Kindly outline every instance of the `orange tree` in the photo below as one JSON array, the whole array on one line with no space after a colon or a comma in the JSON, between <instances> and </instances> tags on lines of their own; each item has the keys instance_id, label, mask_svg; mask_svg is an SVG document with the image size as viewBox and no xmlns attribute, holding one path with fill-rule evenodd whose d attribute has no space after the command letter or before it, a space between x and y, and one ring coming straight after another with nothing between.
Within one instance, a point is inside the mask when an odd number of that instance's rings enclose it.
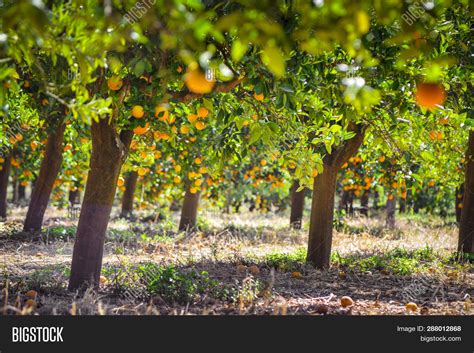
<instances>
[{"instance_id":1,"label":"orange tree","mask_svg":"<svg viewBox=\"0 0 474 353\"><path fill-rule=\"evenodd\" d=\"M79 67L79 78L66 86L75 96L64 101L60 87L53 92L46 87L46 93L71 109L74 116L91 123L92 149L91 162L73 256L70 289L75 289L90 281L97 283L100 272L104 238L121 166L127 154L134 128L155 124L154 111L158 104L170 101L190 102L207 94L224 93L236 88L236 98L253 105L258 100L265 108L254 107L263 118L251 131L251 141L260 139L269 145L289 127L295 126L303 130L298 147L287 152L298 162L294 173L303 186L314 184L308 251L308 261L322 268L329 266L335 185L338 170L358 148L367 132L371 134L376 123L390 122L397 115L405 116L412 109L414 85L424 73L427 80L452 78L446 65L436 65L445 76L429 77L425 74L441 55L448 54L456 58L467 56L463 45L469 30L460 26L468 13L462 3L447 9L444 2L434 7L411 28L404 24L393 24L407 9L405 3L354 2L339 0L327 5L320 3L278 1L264 8L246 1L234 6L181 2L158 2L144 14L139 22L131 23L122 17L134 4L129 0L106 11L99 7L74 3L52 3L51 25L43 26L33 34L19 21L6 21L7 45L1 48L9 58L1 63L9 73L2 80L11 79L19 62L40 72L44 65L38 65L37 53L48 57L48 65L61 56L69 67ZM446 96L437 85L420 85L417 90L417 103L433 110ZM471 234L472 212L464 211L462 225L471 224L462 234ZM8 16L23 11L30 17L30 9L9 4ZM466 92L466 78L462 75L455 90ZM218 82L206 79L203 69L217 73ZM148 95L145 104L138 102L134 89ZM36 35L42 38L42 48L31 44ZM152 78L150 83L138 83L143 73ZM465 210L471 208L472 200L464 198ZM463 106L469 107L468 97L460 99ZM43 23L47 20L44 11L38 10ZM449 105L455 100L452 94L447 94ZM446 28L445 20L452 20L453 26ZM395 126L391 133L403 131ZM63 31L76 36L63 36ZM453 46L457 52L447 53ZM298 121L303 113L307 118ZM349 76L346 67L352 68ZM314 168L319 174L314 178Z\"/></svg>"}]
</instances>

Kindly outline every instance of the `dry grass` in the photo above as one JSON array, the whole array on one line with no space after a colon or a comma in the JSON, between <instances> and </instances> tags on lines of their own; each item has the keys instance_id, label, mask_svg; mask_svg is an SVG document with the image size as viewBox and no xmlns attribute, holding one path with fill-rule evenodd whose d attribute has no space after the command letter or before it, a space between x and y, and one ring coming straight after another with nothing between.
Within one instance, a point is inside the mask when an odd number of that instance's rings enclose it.
<instances>
[{"instance_id":1,"label":"dry grass","mask_svg":"<svg viewBox=\"0 0 474 353\"><path fill-rule=\"evenodd\" d=\"M279 215L248 213L226 215L215 212L202 213L201 220L202 231L188 234L175 232L176 215L171 215L169 220L156 224L124 221L115 219L111 222L105 247L104 272L108 282L97 291L90 290L84 293L68 293L66 289L72 250L75 220L66 219L64 211L51 210L41 240L32 241L31 237L20 232L24 209L15 209L10 222L0 223L0 284L2 291L1 303L5 314L73 314L77 315L124 314L348 314L410 314L405 308L406 301L415 301L420 309L413 314L473 314L471 304L473 272L470 264L450 261L449 257L456 248L457 228L438 219L431 219L427 222L411 217L400 219L395 230L387 231L377 217L344 219L342 230L334 232L334 266L329 271L318 271L303 263L304 249L307 237L307 229L296 231L287 229L287 214ZM125 291L145 285L135 270L139 264L152 265L166 270L157 280L158 289L154 292L146 287L143 296L131 299L124 296ZM25 309L25 292L31 289L38 291L38 307L33 310ZM350 308L341 308L340 297L349 295L356 303ZM178 284L176 288L168 283Z\"/></svg>"}]
</instances>

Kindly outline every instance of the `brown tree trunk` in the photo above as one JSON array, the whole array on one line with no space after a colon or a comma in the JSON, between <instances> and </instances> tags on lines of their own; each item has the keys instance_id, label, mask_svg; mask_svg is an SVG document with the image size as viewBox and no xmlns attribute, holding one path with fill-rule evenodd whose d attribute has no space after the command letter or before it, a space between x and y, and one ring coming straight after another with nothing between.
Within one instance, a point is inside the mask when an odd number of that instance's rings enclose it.
<instances>
[{"instance_id":1,"label":"brown tree trunk","mask_svg":"<svg viewBox=\"0 0 474 353\"><path fill-rule=\"evenodd\" d=\"M26 187L23 185L19 184L18 189L18 195L19 201L22 201L26 199Z\"/></svg>"},{"instance_id":2,"label":"brown tree trunk","mask_svg":"<svg viewBox=\"0 0 474 353\"><path fill-rule=\"evenodd\" d=\"M136 188L138 177L138 171L132 171L126 176L125 185L125 190L123 194L122 201L122 206L121 217L127 218L132 216L133 210L134 196Z\"/></svg>"},{"instance_id":3,"label":"brown tree trunk","mask_svg":"<svg viewBox=\"0 0 474 353\"><path fill-rule=\"evenodd\" d=\"M7 215L7 193L8 183L11 167L11 160L12 156L10 151L9 153L3 156L4 161L1 165L2 168L0 172L0 219L6 219Z\"/></svg>"},{"instance_id":4,"label":"brown tree trunk","mask_svg":"<svg viewBox=\"0 0 474 353\"><path fill-rule=\"evenodd\" d=\"M474 130L471 130L469 136L468 149L466 155L466 166L463 202L459 233L458 250L459 252L473 254L474 252L473 246L474 238Z\"/></svg>"},{"instance_id":5,"label":"brown tree trunk","mask_svg":"<svg viewBox=\"0 0 474 353\"><path fill-rule=\"evenodd\" d=\"M11 203L17 205L19 200L19 196L18 187L19 184L16 176L14 177L13 178L12 183L13 189Z\"/></svg>"},{"instance_id":6,"label":"brown tree trunk","mask_svg":"<svg viewBox=\"0 0 474 353\"><path fill-rule=\"evenodd\" d=\"M456 190L455 201L456 220L459 224L461 220L461 219L463 203L464 191L464 184L463 184Z\"/></svg>"},{"instance_id":7,"label":"brown tree trunk","mask_svg":"<svg viewBox=\"0 0 474 353\"><path fill-rule=\"evenodd\" d=\"M401 213L405 213L406 211L406 199L402 198L400 198L399 201L399 212Z\"/></svg>"},{"instance_id":8,"label":"brown tree trunk","mask_svg":"<svg viewBox=\"0 0 474 353\"><path fill-rule=\"evenodd\" d=\"M324 172L316 177L314 181L309 236L307 260L313 263L318 268L328 268L329 266L332 241L333 220L335 192L338 168L333 166L325 165Z\"/></svg>"},{"instance_id":9,"label":"brown tree trunk","mask_svg":"<svg viewBox=\"0 0 474 353\"><path fill-rule=\"evenodd\" d=\"M349 128L357 134L352 139L344 141L341 145L336 148L329 154L324 157L324 172L316 177L314 181L312 206L311 211L309 236L307 256L307 262L311 263L318 268L324 269L329 267L332 242L334 206L337 175L340 168L351 156L355 154L362 143L364 138L364 127L358 125L352 124Z\"/></svg>"},{"instance_id":10,"label":"brown tree trunk","mask_svg":"<svg viewBox=\"0 0 474 353\"><path fill-rule=\"evenodd\" d=\"M343 190L341 194L341 196L339 204L339 211L340 211L344 210L346 213L347 215L348 211L349 191L345 190Z\"/></svg>"},{"instance_id":11,"label":"brown tree trunk","mask_svg":"<svg viewBox=\"0 0 474 353\"><path fill-rule=\"evenodd\" d=\"M199 191L195 193L191 193L187 187L184 199L181 212L181 216L179 226L179 231L184 231L195 228L196 224L199 199L200 194Z\"/></svg>"},{"instance_id":12,"label":"brown tree trunk","mask_svg":"<svg viewBox=\"0 0 474 353\"><path fill-rule=\"evenodd\" d=\"M299 182L297 179L293 184L290 191L291 193L291 204L290 223L290 227L294 229L301 229L303 216L305 196L305 189L298 192L297 191L300 186Z\"/></svg>"},{"instance_id":13,"label":"brown tree trunk","mask_svg":"<svg viewBox=\"0 0 474 353\"><path fill-rule=\"evenodd\" d=\"M360 213L365 216L368 216L369 214L369 198L370 192L369 190L365 190L362 195L361 198L361 211Z\"/></svg>"},{"instance_id":14,"label":"brown tree trunk","mask_svg":"<svg viewBox=\"0 0 474 353\"><path fill-rule=\"evenodd\" d=\"M78 189L74 190L71 190L69 191L68 200L71 206L75 204L79 203L79 195L80 193Z\"/></svg>"},{"instance_id":15,"label":"brown tree trunk","mask_svg":"<svg viewBox=\"0 0 474 353\"><path fill-rule=\"evenodd\" d=\"M122 131L119 136L113 122L109 123L109 119L105 118L91 124L92 150L90 166L76 236L73 253L69 286L69 290L74 290L89 285L96 286L99 282L105 237L116 189L117 182L122 165L126 157L133 135L132 131Z\"/></svg>"},{"instance_id":16,"label":"brown tree trunk","mask_svg":"<svg viewBox=\"0 0 474 353\"><path fill-rule=\"evenodd\" d=\"M387 227L391 229L395 228L395 220L396 202L396 198L392 195L393 198L387 200L386 209L386 223Z\"/></svg>"},{"instance_id":17,"label":"brown tree trunk","mask_svg":"<svg viewBox=\"0 0 474 353\"><path fill-rule=\"evenodd\" d=\"M41 229L45 212L49 201L53 186L61 167L62 159L64 132L66 125L62 123L49 135L44 156L44 157L41 163L39 174L32 192L29 206L24 224L24 231L37 231Z\"/></svg>"}]
</instances>

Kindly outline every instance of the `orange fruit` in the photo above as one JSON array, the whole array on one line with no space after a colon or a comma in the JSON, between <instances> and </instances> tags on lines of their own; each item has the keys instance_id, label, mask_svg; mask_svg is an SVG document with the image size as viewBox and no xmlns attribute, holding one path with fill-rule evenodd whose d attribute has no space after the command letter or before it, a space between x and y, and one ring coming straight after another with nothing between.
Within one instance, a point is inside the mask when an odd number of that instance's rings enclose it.
<instances>
[{"instance_id":1,"label":"orange fruit","mask_svg":"<svg viewBox=\"0 0 474 353\"><path fill-rule=\"evenodd\" d=\"M160 121L168 121L169 113L168 109L163 105L159 105L155 107L155 117L158 117Z\"/></svg>"},{"instance_id":2,"label":"orange fruit","mask_svg":"<svg viewBox=\"0 0 474 353\"><path fill-rule=\"evenodd\" d=\"M124 181L125 182L123 177L119 177L118 182L117 180L117 185L120 187L124 185Z\"/></svg>"},{"instance_id":3,"label":"orange fruit","mask_svg":"<svg viewBox=\"0 0 474 353\"><path fill-rule=\"evenodd\" d=\"M190 123L193 123L197 121L198 117L196 114L189 114L187 118Z\"/></svg>"},{"instance_id":4,"label":"orange fruit","mask_svg":"<svg viewBox=\"0 0 474 353\"><path fill-rule=\"evenodd\" d=\"M254 98L258 101L263 101L264 97L263 93L257 94L258 93L254 93Z\"/></svg>"},{"instance_id":5,"label":"orange fruit","mask_svg":"<svg viewBox=\"0 0 474 353\"><path fill-rule=\"evenodd\" d=\"M195 180L194 185L197 186L201 186L202 185L202 181L198 179L199 180Z\"/></svg>"},{"instance_id":6,"label":"orange fruit","mask_svg":"<svg viewBox=\"0 0 474 353\"><path fill-rule=\"evenodd\" d=\"M204 129L206 125L203 122L199 121L195 124L196 129L198 130L202 130Z\"/></svg>"},{"instance_id":7,"label":"orange fruit","mask_svg":"<svg viewBox=\"0 0 474 353\"><path fill-rule=\"evenodd\" d=\"M257 267L259 266L253 265L248 268L249 272L251 272L253 274L258 274L260 273L260 269Z\"/></svg>"},{"instance_id":8,"label":"orange fruit","mask_svg":"<svg viewBox=\"0 0 474 353\"><path fill-rule=\"evenodd\" d=\"M65 152L71 150L72 149L72 145L71 144L67 144L63 147L65 148L63 149Z\"/></svg>"},{"instance_id":9,"label":"orange fruit","mask_svg":"<svg viewBox=\"0 0 474 353\"><path fill-rule=\"evenodd\" d=\"M438 105L442 105L445 101L446 97L446 93L444 89L440 84L434 83L421 83L417 85L415 99L418 105L422 107L426 108L430 110L436 109Z\"/></svg>"},{"instance_id":10,"label":"orange fruit","mask_svg":"<svg viewBox=\"0 0 474 353\"><path fill-rule=\"evenodd\" d=\"M112 76L112 77L108 79L107 84L109 89L114 91L118 90L122 87L123 81L117 76Z\"/></svg>"},{"instance_id":11,"label":"orange fruit","mask_svg":"<svg viewBox=\"0 0 474 353\"><path fill-rule=\"evenodd\" d=\"M302 276L301 272L295 271L293 273L292 271L291 277L295 279L301 279L303 278L303 274Z\"/></svg>"},{"instance_id":12,"label":"orange fruit","mask_svg":"<svg viewBox=\"0 0 474 353\"><path fill-rule=\"evenodd\" d=\"M379 162L381 162L381 163L385 161L385 156L380 156L379 158Z\"/></svg>"},{"instance_id":13,"label":"orange fruit","mask_svg":"<svg viewBox=\"0 0 474 353\"><path fill-rule=\"evenodd\" d=\"M35 290L30 290L26 293L26 297L30 299L36 299L36 298L38 294Z\"/></svg>"},{"instance_id":14,"label":"orange fruit","mask_svg":"<svg viewBox=\"0 0 474 353\"><path fill-rule=\"evenodd\" d=\"M439 124L442 125L448 125L449 123L449 119L447 118L442 118L439 120Z\"/></svg>"},{"instance_id":15,"label":"orange fruit","mask_svg":"<svg viewBox=\"0 0 474 353\"><path fill-rule=\"evenodd\" d=\"M132 109L132 111L131 113L133 117L138 118L142 118L144 115L144 111L143 107L139 105L135 105Z\"/></svg>"},{"instance_id":16,"label":"orange fruit","mask_svg":"<svg viewBox=\"0 0 474 353\"><path fill-rule=\"evenodd\" d=\"M348 296L343 296L340 301L341 306L345 308L346 307L354 305L354 301Z\"/></svg>"},{"instance_id":17,"label":"orange fruit","mask_svg":"<svg viewBox=\"0 0 474 353\"><path fill-rule=\"evenodd\" d=\"M36 301L32 299L28 299L25 304L26 307L29 308L35 309L37 305Z\"/></svg>"},{"instance_id":18,"label":"orange fruit","mask_svg":"<svg viewBox=\"0 0 474 353\"><path fill-rule=\"evenodd\" d=\"M182 169L183 168L179 165L177 165L174 167L175 171L179 173Z\"/></svg>"},{"instance_id":19,"label":"orange fruit","mask_svg":"<svg viewBox=\"0 0 474 353\"><path fill-rule=\"evenodd\" d=\"M137 135L142 135L148 132L150 128L150 127L149 123L146 123L145 126L141 127L142 126L138 126L132 130Z\"/></svg>"},{"instance_id":20,"label":"orange fruit","mask_svg":"<svg viewBox=\"0 0 474 353\"><path fill-rule=\"evenodd\" d=\"M146 168L142 167L140 167L137 172L138 172L139 177L140 176L144 176L145 175L147 171Z\"/></svg>"},{"instance_id":21,"label":"orange fruit","mask_svg":"<svg viewBox=\"0 0 474 353\"><path fill-rule=\"evenodd\" d=\"M36 150L37 146L38 148L39 143L35 141L32 141L30 144L30 145L32 149L32 150Z\"/></svg>"},{"instance_id":22,"label":"orange fruit","mask_svg":"<svg viewBox=\"0 0 474 353\"><path fill-rule=\"evenodd\" d=\"M180 127L180 132L183 134L188 134L190 130L188 126L184 125Z\"/></svg>"},{"instance_id":23,"label":"orange fruit","mask_svg":"<svg viewBox=\"0 0 474 353\"><path fill-rule=\"evenodd\" d=\"M263 166L267 165L267 161L264 159L260 161L260 164Z\"/></svg>"},{"instance_id":24,"label":"orange fruit","mask_svg":"<svg viewBox=\"0 0 474 353\"><path fill-rule=\"evenodd\" d=\"M171 136L167 133L164 132L160 133L160 138L164 140L168 140L170 137Z\"/></svg>"},{"instance_id":25,"label":"orange fruit","mask_svg":"<svg viewBox=\"0 0 474 353\"><path fill-rule=\"evenodd\" d=\"M315 169L313 169L312 172L312 177L314 178L318 176L318 171Z\"/></svg>"},{"instance_id":26,"label":"orange fruit","mask_svg":"<svg viewBox=\"0 0 474 353\"><path fill-rule=\"evenodd\" d=\"M195 161L194 159L195 164L201 164L202 163L202 159L198 157L196 159L195 157Z\"/></svg>"},{"instance_id":27,"label":"orange fruit","mask_svg":"<svg viewBox=\"0 0 474 353\"><path fill-rule=\"evenodd\" d=\"M209 112L209 110L208 109L204 107L200 107L198 110L198 114L197 115L202 118L204 118L208 116Z\"/></svg>"},{"instance_id":28,"label":"orange fruit","mask_svg":"<svg viewBox=\"0 0 474 353\"><path fill-rule=\"evenodd\" d=\"M181 182L181 178L179 176L175 176L173 179L174 183L176 183L177 184Z\"/></svg>"},{"instance_id":29,"label":"orange fruit","mask_svg":"<svg viewBox=\"0 0 474 353\"><path fill-rule=\"evenodd\" d=\"M189 189L190 193L194 194L197 193L198 189L199 188L194 187L192 187Z\"/></svg>"},{"instance_id":30,"label":"orange fruit","mask_svg":"<svg viewBox=\"0 0 474 353\"><path fill-rule=\"evenodd\" d=\"M418 307L416 303L410 302L405 305L407 311L409 311L416 312L418 309Z\"/></svg>"},{"instance_id":31,"label":"orange fruit","mask_svg":"<svg viewBox=\"0 0 474 353\"><path fill-rule=\"evenodd\" d=\"M213 81L208 81L204 73L198 66L195 62L188 67L187 72L184 79L187 87L191 92L199 94L203 94L210 93L213 89L215 82Z\"/></svg>"}]
</instances>

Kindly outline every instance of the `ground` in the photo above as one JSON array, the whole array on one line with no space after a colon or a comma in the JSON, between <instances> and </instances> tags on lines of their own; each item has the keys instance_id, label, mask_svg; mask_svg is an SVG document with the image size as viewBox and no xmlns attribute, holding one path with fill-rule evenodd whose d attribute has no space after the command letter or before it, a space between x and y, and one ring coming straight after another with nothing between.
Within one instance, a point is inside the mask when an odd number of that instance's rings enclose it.
<instances>
[{"instance_id":1,"label":"ground","mask_svg":"<svg viewBox=\"0 0 474 353\"><path fill-rule=\"evenodd\" d=\"M0 302L4 314L71 314L80 315L103 314L114 315L159 314L240 314L429 315L472 315L473 267L467 260L453 257L457 240L457 227L455 223L425 215L398 215L397 229L387 230L381 220L384 216L343 218L337 220L333 243L332 267L326 271L316 270L304 262L307 237L307 224L300 230L288 230L288 214L263 214L259 213L223 214L219 211L200 211L200 231L189 233L176 233L178 214L171 214L155 224L153 216L132 221L115 218L110 222L105 248L102 283L98 291L88 290L84 293L71 293L66 290L77 219L67 217L66 210L48 209L44 231L35 235L21 233L21 224L26 208L15 208L8 222L0 223ZM31 289L37 292L36 300L28 305L26 293ZM349 307L340 306L343 296L350 296Z\"/></svg>"}]
</instances>

